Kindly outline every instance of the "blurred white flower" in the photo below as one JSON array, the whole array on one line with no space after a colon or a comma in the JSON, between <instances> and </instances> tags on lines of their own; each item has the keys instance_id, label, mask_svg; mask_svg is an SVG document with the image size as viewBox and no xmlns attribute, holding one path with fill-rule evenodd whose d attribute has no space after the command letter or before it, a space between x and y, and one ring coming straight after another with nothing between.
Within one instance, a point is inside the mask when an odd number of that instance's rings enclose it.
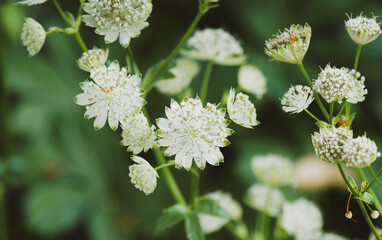
<instances>
[{"instance_id":1,"label":"blurred white flower","mask_svg":"<svg viewBox=\"0 0 382 240\"><path fill-rule=\"evenodd\" d=\"M22 0L24 1L20 1L16 3L22 5L27 5L29 6L34 5L41 4L47 1L48 0Z\"/></svg>"},{"instance_id":2,"label":"blurred white flower","mask_svg":"<svg viewBox=\"0 0 382 240\"><path fill-rule=\"evenodd\" d=\"M102 49L99 49L95 47L96 48L91 49L86 52L85 51L77 61L79 68L85 71L90 72L90 69L95 68L99 68L106 63L108 56L108 48L106 51Z\"/></svg>"},{"instance_id":3,"label":"blurred white flower","mask_svg":"<svg viewBox=\"0 0 382 240\"><path fill-rule=\"evenodd\" d=\"M260 69L253 65L242 65L239 70L238 77L238 83L240 88L249 93L256 95L257 98L261 99L262 97L266 92L266 83L267 81Z\"/></svg>"},{"instance_id":4,"label":"blurred white flower","mask_svg":"<svg viewBox=\"0 0 382 240\"><path fill-rule=\"evenodd\" d=\"M313 92L313 90L309 87L307 86L297 85L289 88L288 92L284 94L283 98L281 99L282 109L286 112L295 113L299 113L303 111L305 109L307 109L314 99Z\"/></svg>"},{"instance_id":5,"label":"blurred white flower","mask_svg":"<svg viewBox=\"0 0 382 240\"><path fill-rule=\"evenodd\" d=\"M27 49L29 53L30 56L33 56L37 54L41 49L44 44L46 36L46 33L43 27L36 21L32 18L26 18L23 27L21 35L21 39L23 44Z\"/></svg>"},{"instance_id":6,"label":"blurred white flower","mask_svg":"<svg viewBox=\"0 0 382 240\"><path fill-rule=\"evenodd\" d=\"M240 125L247 128L252 128L260 123L257 120L256 110L253 103L250 101L248 95L242 93L238 93L235 98L235 90L231 87L227 101L227 109L230 119L232 120L239 125Z\"/></svg>"},{"instance_id":7,"label":"blurred white flower","mask_svg":"<svg viewBox=\"0 0 382 240\"><path fill-rule=\"evenodd\" d=\"M265 42L265 52L267 55L275 60L289 63L294 64L301 64L309 46L312 32L310 27L307 23L303 26L299 25L292 25L289 29L285 29L284 32L279 31L277 34L272 36L269 40Z\"/></svg>"},{"instance_id":8,"label":"blurred white flower","mask_svg":"<svg viewBox=\"0 0 382 240\"><path fill-rule=\"evenodd\" d=\"M354 139L351 139L346 142L343 147L343 154L342 158L346 163L346 167L360 168L369 166L372 163L381 155L376 146L375 142L371 140L365 136L361 136Z\"/></svg>"},{"instance_id":9,"label":"blurred white flower","mask_svg":"<svg viewBox=\"0 0 382 240\"><path fill-rule=\"evenodd\" d=\"M185 48L180 52L184 55L191 58L200 60L209 61L222 65L239 65L244 62L246 58L244 54L243 50L238 41L230 34L222 29L218 29L206 28L206 29L197 31L191 36L186 44Z\"/></svg>"},{"instance_id":10,"label":"blurred white flower","mask_svg":"<svg viewBox=\"0 0 382 240\"><path fill-rule=\"evenodd\" d=\"M135 185L136 188L142 191L147 195L151 193L155 190L157 183L157 178L159 178L159 176L156 170L144 159L138 156L132 156L131 159L138 164L134 164L129 167L130 172L129 173L129 177L131 178L131 182Z\"/></svg>"},{"instance_id":11,"label":"blurred white flower","mask_svg":"<svg viewBox=\"0 0 382 240\"><path fill-rule=\"evenodd\" d=\"M168 71L175 77L158 80L155 85L159 92L169 95L174 95L180 93L186 89L189 85L193 79L199 73L200 69L199 64L192 60L182 58L177 60L175 66Z\"/></svg>"},{"instance_id":12,"label":"blurred white flower","mask_svg":"<svg viewBox=\"0 0 382 240\"><path fill-rule=\"evenodd\" d=\"M379 25L380 24L376 22L376 17L370 18L364 17L361 13L358 17L354 18L349 17L349 18L345 23L345 27L352 40L359 45L365 45L373 41L378 38L382 31Z\"/></svg>"},{"instance_id":13,"label":"blurred white flower","mask_svg":"<svg viewBox=\"0 0 382 240\"><path fill-rule=\"evenodd\" d=\"M320 239L323 240L345 240L348 239L344 237L333 233L323 233Z\"/></svg>"},{"instance_id":14,"label":"blurred white flower","mask_svg":"<svg viewBox=\"0 0 382 240\"><path fill-rule=\"evenodd\" d=\"M136 75L129 76L125 68L120 69L118 61L114 61L109 67L103 65L98 68L94 68L90 70L90 78L94 81L87 81L80 83L80 86L84 92L79 94L74 98L74 102L79 105L86 106L85 118L89 119L95 117L94 126L95 130L98 130L104 126L107 119L111 129L116 130L120 122L127 117L133 116L140 111L142 106L145 104L145 100L141 96L143 92L138 86L141 80L140 76Z\"/></svg>"},{"instance_id":15,"label":"blurred white flower","mask_svg":"<svg viewBox=\"0 0 382 240\"><path fill-rule=\"evenodd\" d=\"M90 0L82 6L86 14L81 17L81 19L87 26L96 28L95 32L100 35L104 35L106 44L116 41L118 37L121 45L126 48L129 45L131 38L135 38L139 36L142 29L149 25L146 21L152 10L152 5L151 0L117 0L119 1L111 0Z\"/></svg>"},{"instance_id":16,"label":"blurred white flower","mask_svg":"<svg viewBox=\"0 0 382 240\"><path fill-rule=\"evenodd\" d=\"M194 159L197 165L200 169L204 169L207 162L212 165L217 166L224 158L219 148L226 146L230 143L227 138L233 131L227 127L228 123L225 117L225 109L218 109L215 105L208 103L206 107L203 107L201 100L198 98L185 98L180 105L173 99L171 101L171 108L166 107L166 115L168 119L164 118L157 119L157 124L159 128L157 132L159 138L158 142L160 146L167 147L164 153L165 157L175 155L175 166L179 168L183 167L187 170L189 170Z\"/></svg>"}]
</instances>

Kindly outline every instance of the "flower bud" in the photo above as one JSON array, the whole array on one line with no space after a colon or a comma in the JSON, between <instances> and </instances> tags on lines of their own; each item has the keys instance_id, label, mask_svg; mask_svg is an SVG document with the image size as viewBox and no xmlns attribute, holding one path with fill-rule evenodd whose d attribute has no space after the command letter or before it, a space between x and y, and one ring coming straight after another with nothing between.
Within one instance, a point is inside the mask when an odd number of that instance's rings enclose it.
<instances>
[{"instance_id":1,"label":"flower bud","mask_svg":"<svg viewBox=\"0 0 382 240\"><path fill-rule=\"evenodd\" d=\"M370 213L372 214L370 214L373 219L377 219L379 216L379 212L375 210L374 210Z\"/></svg>"},{"instance_id":2,"label":"flower bud","mask_svg":"<svg viewBox=\"0 0 382 240\"><path fill-rule=\"evenodd\" d=\"M345 217L349 219L352 219L352 212L351 211L348 211L345 213Z\"/></svg>"},{"instance_id":3,"label":"flower bud","mask_svg":"<svg viewBox=\"0 0 382 240\"><path fill-rule=\"evenodd\" d=\"M26 18L23 27L21 35L21 39L23 44L27 49L29 53L30 56L33 56L37 54L41 49L44 44L46 36L46 33L43 27L36 21L32 18Z\"/></svg>"},{"instance_id":4,"label":"flower bud","mask_svg":"<svg viewBox=\"0 0 382 240\"><path fill-rule=\"evenodd\" d=\"M363 181L361 184L361 190L363 190L367 188L368 184L368 182L367 181Z\"/></svg>"}]
</instances>

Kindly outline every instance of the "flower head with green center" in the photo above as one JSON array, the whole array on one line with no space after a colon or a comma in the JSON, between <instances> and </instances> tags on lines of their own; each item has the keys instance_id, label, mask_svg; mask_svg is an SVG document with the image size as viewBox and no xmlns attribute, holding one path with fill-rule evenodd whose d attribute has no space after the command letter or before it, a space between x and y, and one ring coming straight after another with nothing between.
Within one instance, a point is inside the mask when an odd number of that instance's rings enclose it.
<instances>
[{"instance_id":1,"label":"flower head with green center","mask_svg":"<svg viewBox=\"0 0 382 240\"><path fill-rule=\"evenodd\" d=\"M226 146L230 143L226 138L234 132L227 127L229 123L225 117L225 109L217 109L216 105L208 103L206 107L203 107L201 100L198 98L185 98L180 105L174 100L171 100L171 108L166 107L166 114L167 118L161 118L157 119L157 124L159 128L157 132L159 145L167 148L164 153L165 156L171 156L175 155L175 166L179 168L183 167L188 171L192 165L193 158L200 169L204 169L207 161L210 165L218 166L221 161L222 163L224 158L219 148Z\"/></svg>"},{"instance_id":2,"label":"flower head with green center","mask_svg":"<svg viewBox=\"0 0 382 240\"><path fill-rule=\"evenodd\" d=\"M142 29L149 25L146 21L152 10L152 5L151 0L89 0L89 2L83 5L83 9L87 14L83 15L81 19L88 26L96 28L95 33L105 36L105 43L111 43L116 41L118 37L121 45L126 48L129 45L131 38L135 38L139 36Z\"/></svg>"},{"instance_id":3,"label":"flower head with green center","mask_svg":"<svg viewBox=\"0 0 382 240\"><path fill-rule=\"evenodd\" d=\"M95 130L102 128L108 119L109 126L115 131L118 127L119 122L121 122L127 117L133 116L141 110L141 108L146 102L141 96L143 92L139 87L141 77L137 75L130 76L125 68L120 69L118 61L114 61L109 67L103 65L98 68L94 68L90 70L90 78L94 81L87 81L80 83L80 86L84 92L75 96L74 101L79 105L86 106L85 118L89 119L95 117L94 126Z\"/></svg>"},{"instance_id":4,"label":"flower head with green center","mask_svg":"<svg viewBox=\"0 0 382 240\"><path fill-rule=\"evenodd\" d=\"M369 166L381 155L376 146L375 142L371 140L365 136L361 136L354 139L352 139L346 142L343 148L344 153L342 157L345 162L347 167L360 168Z\"/></svg>"},{"instance_id":5,"label":"flower head with green center","mask_svg":"<svg viewBox=\"0 0 382 240\"><path fill-rule=\"evenodd\" d=\"M331 163L336 163L343 160L344 150L344 144L348 141L352 139L353 133L345 124L337 128L334 126L327 124L322 124L319 129L319 133L315 132L312 136L312 140L316 155L324 161Z\"/></svg>"},{"instance_id":6,"label":"flower head with green center","mask_svg":"<svg viewBox=\"0 0 382 240\"><path fill-rule=\"evenodd\" d=\"M44 44L46 36L46 33L43 27L36 21L32 18L26 18L23 27L21 35L21 39L23 44L27 49L29 53L30 56L33 56L37 54L41 49Z\"/></svg>"},{"instance_id":7,"label":"flower head with green center","mask_svg":"<svg viewBox=\"0 0 382 240\"><path fill-rule=\"evenodd\" d=\"M129 173L129 177L131 178L131 182L135 185L136 188L142 191L147 195L151 193L155 190L157 183L157 178L159 178L159 176L156 170L144 159L138 156L135 156L131 157L132 160L138 164L134 164L129 167L130 172Z\"/></svg>"},{"instance_id":8,"label":"flower head with green center","mask_svg":"<svg viewBox=\"0 0 382 240\"><path fill-rule=\"evenodd\" d=\"M27 5L29 6L34 5L41 4L47 1L48 0L24 0L17 3L18 4L23 5Z\"/></svg>"},{"instance_id":9,"label":"flower head with green center","mask_svg":"<svg viewBox=\"0 0 382 240\"><path fill-rule=\"evenodd\" d=\"M83 53L81 57L77 61L79 68L85 71L89 72L93 68L99 68L106 63L108 56L108 48L106 51L102 49L94 48Z\"/></svg>"},{"instance_id":10,"label":"flower head with green center","mask_svg":"<svg viewBox=\"0 0 382 240\"><path fill-rule=\"evenodd\" d=\"M376 17L370 18L364 17L361 13L358 17L354 18L349 17L349 20L345 21L345 27L349 35L356 44L361 45L365 45L377 39L382 32L378 22L376 22Z\"/></svg>"},{"instance_id":11,"label":"flower head with green center","mask_svg":"<svg viewBox=\"0 0 382 240\"><path fill-rule=\"evenodd\" d=\"M309 87L307 86L298 85L290 87L290 88L287 93L286 92L281 100L282 108L285 112L295 113L299 113L307 109L314 99L313 92L313 90Z\"/></svg>"},{"instance_id":12,"label":"flower head with green center","mask_svg":"<svg viewBox=\"0 0 382 240\"><path fill-rule=\"evenodd\" d=\"M242 93L238 93L235 98L235 90L231 87L227 101L227 109L230 119L234 121L236 123L244 127L248 128L252 128L257 125L260 123L256 120L257 115L256 114L256 110L253 104L249 99L248 95Z\"/></svg>"},{"instance_id":13,"label":"flower head with green center","mask_svg":"<svg viewBox=\"0 0 382 240\"><path fill-rule=\"evenodd\" d=\"M266 90L266 83L267 81L260 69L253 65L242 65L239 70L238 77L238 83L240 87L241 88L245 91L252 94L256 95L257 98L261 99L264 94L265 94Z\"/></svg>"},{"instance_id":14,"label":"flower head with green center","mask_svg":"<svg viewBox=\"0 0 382 240\"><path fill-rule=\"evenodd\" d=\"M283 33L281 31L265 42L265 52L267 55L275 60L289 63L294 64L301 64L309 46L312 32L310 27L306 22L305 26L297 25L292 25L289 29L285 29Z\"/></svg>"},{"instance_id":15,"label":"flower head with green center","mask_svg":"<svg viewBox=\"0 0 382 240\"><path fill-rule=\"evenodd\" d=\"M186 44L186 47L180 52L184 55L191 58L206 61L210 61L216 64L225 65L239 65L244 62L246 58L244 54L243 50L239 43L231 34L227 32L222 29L217 29L207 28L207 29L196 31L193 36L191 36Z\"/></svg>"}]
</instances>

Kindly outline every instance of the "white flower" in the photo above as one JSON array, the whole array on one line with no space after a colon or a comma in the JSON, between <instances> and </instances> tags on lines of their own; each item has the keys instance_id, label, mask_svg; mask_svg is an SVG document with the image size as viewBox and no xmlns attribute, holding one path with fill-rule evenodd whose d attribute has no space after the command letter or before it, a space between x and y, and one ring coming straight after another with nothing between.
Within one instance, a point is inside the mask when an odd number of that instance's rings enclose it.
<instances>
[{"instance_id":1,"label":"white flower","mask_svg":"<svg viewBox=\"0 0 382 240\"><path fill-rule=\"evenodd\" d=\"M352 40L359 45L365 45L373 41L378 38L382 31L379 25L376 21L376 17L370 18L363 17L361 13L361 15L355 18L348 17L350 18L345 23L345 27Z\"/></svg>"},{"instance_id":2,"label":"white flower","mask_svg":"<svg viewBox=\"0 0 382 240\"><path fill-rule=\"evenodd\" d=\"M365 88L364 81L365 83L365 77L360 75L360 73L356 71L355 75L354 79L353 77L350 83L351 84L349 92L345 95L345 97L348 103L349 102L355 104L359 102L361 102L365 100L365 95L369 92ZM353 71L352 71L353 73L355 72ZM360 78L360 80L357 79Z\"/></svg>"},{"instance_id":3,"label":"white flower","mask_svg":"<svg viewBox=\"0 0 382 240\"><path fill-rule=\"evenodd\" d=\"M285 203L283 207L283 211L280 222L283 228L290 234L294 236L296 240L307 240L311 239L317 240L321 238L317 238L320 234L321 229L323 225L323 220L321 212L315 204L305 199L301 198L291 203Z\"/></svg>"},{"instance_id":4,"label":"white flower","mask_svg":"<svg viewBox=\"0 0 382 240\"><path fill-rule=\"evenodd\" d=\"M159 128L157 132L159 138L158 142L160 146L167 147L164 153L165 157L175 155L175 166L179 168L183 167L188 171L192 165L193 158L200 169L204 169L207 161L210 165L218 166L220 162L223 162L224 158L219 148L229 145L227 138L233 131L227 127L228 123L225 117L225 109L218 109L215 105L208 103L204 109L201 100L198 98L185 98L180 105L173 99L171 101L171 108L166 107L166 115L168 119L162 118L157 119L157 124Z\"/></svg>"},{"instance_id":5,"label":"white flower","mask_svg":"<svg viewBox=\"0 0 382 240\"><path fill-rule=\"evenodd\" d=\"M21 35L21 39L23 44L27 49L29 53L30 56L33 56L37 54L41 49L44 44L46 36L46 33L43 27L36 21L32 18L26 18L23 27Z\"/></svg>"},{"instance_id":6,"label":"white flower","mask_svg":"<svg viewBox=\"0 0 382 240\"><path fill-rule=\"evenodd\" d=\"M106 51L102 49L99 49L95 47L96 48L91 49L86 52L83 53L81 57L77 61L79 68L85 71L90 72L90 69L95 68L99 68L106 63L108 56L108 48Z\"/></svg>"},{"instance_id":7,"label":"white flower","mask_svg":"<svg viewBox=\"0 0 382 240\"><path fill-rule=\"evenodd\" d=\"M118 123L122 121L125 117L133 116L140 111L141 107L145 104L145 100L141 96L143 91L138 87L141 80L140 76L136 75L129 76L125 68L120 69L118 61L114 61L109 67L103 66L96 68L90 70L90 77L94 81L87 81L80 83L80 86L84 92L75 96L74 101L79 105L86 106L85 118L89 119L95 117L94 125L95 131L101 128L105 125L107 118L110 127L115 131L118 127Z\"/></svg>"},{"instance_id":8,"label":"white flower","mask_svg":"<svg viewBox=\"0 0 382 240\"><path fill-rule=\"evenodd\" d=\"M215 200L220 203L220 207L227 211L231 215L230 219L216 217L206 214L198 214L203 233L208 234L216 231L220 229L231 220L235 220L236 221L241 219L242 215L242 209L239 203L232 198L231 194L220 191L215 191L217 192L210 193L204 196L206 198Z\"/></svg>"},{"instance_id":9,"label":"white flower","mask_svg":"<svg viewBox=\"0 0 382 240\"><path fill-rule=\"evenodd\" d=\"M276 188L271 188L265 185L259 184L254 184L249 188L244 197L244 202L250 207L258 211L264 212L268 214L268 215L272 217L276 217L280 215L282 206L284 201L284 198L280 190Z\"/></svg>"},{"instance_id":10,"label":"white flower","mask_svg":"<svg viewBox=\"0 0 382 240\"><path fill-rule=\"evenodd\" d=\"M360 168L369 166L372 163L381 155L376 146L375 142L371 140L365 136L361 136L354 139L352 139L346 142L343 148L344 155L343 153L342 159L346 162L346 167Z\"/></svg>"},{"instance_id":11,"label":"white flower","mask_svg":"<svg viewBox=\"0 0 382 240\"><path fill-rule=\"evenodd\" d=\"M249 99L248 95L242 93L238 93L235 99L235 90L231 87L227 101L227 109L230 119L232 120L236 123L244 127L248 128L252 128L257 125L260 123L256 120L257 115L256 114L256 110L253 104Z\"/></svg>"},{"instance_id":12,"label":"white flower","mask_svg":"<svg viewBox=\"0 0 382 240\"><path fill-rule=\"evenodd\" d=\"M194 61L183 58L177 60L175 66L168 71L174 76L167 79L162 79L156 82L156 86L159 92L169 95L174 95L180 93L186 89L189 85L194 77L199 73L200 69L199 64Z\"/></svg>"},{"instance_id":13,"label":"white flower","mask_svg":"<svg viewBox=\"0 0 382 240\"><path fill-rule=\"evenodd\" d=\"M138 164L134 164L129 167L130 172L129 173L129 177L131 178L131 182L135 185L136 188L142 191L147 195L151 193L155 190L157 183L157 178L159 178L159 176L156 170L144 159L138 156L132 156L131 159Z\"/></svg>"},{"instance_id":14,"label":"white flower","mask_svg":"<svg viewBox=\"0 0 382 240\"><path fill-rule=\"evenodd\" d=\"M222 65L240 65L246 58L243 52L242 48L236 39L230 34L222 29L217 29L207 28L207 29L196 31L193 36L191 36L186 44L186 49L182 50L182 54L188 57L200 60L209 61Z\"/></svg>"},{"instance_id":15,"label":"white flower","mask_svg":"<svg viewBox=\"0 0 382 240\"><path fill-rule=\"evenodd\" d=\"M256 177L262 182L270 186L276 187L284 185L291 184L294 173L294 166L292 162L288 159L278 155L272 154L262 156L256 156L252 158L251 163L252 169Z\"/></svg>"},{"instance_id":16,"label":"white flower","mask_svg":"<svg viewBox=\"0 0 382 240\"><path fill-rule=\"evenodd\" d=\"M150 128L147 119L142 112L140 112L134 116L125 118L121 125L121 127L123 130L122 134L123 140L121 141L121 145L128 146L127 150L132 151L134 155L139 154L142 150L145 152L154 146L156 138L155 130L155 126L153 124Z\"/></svg>"},{"instance_id":17,"label":"white flower","mask_svg":"<svg viewBox=\"0 0 382 240\"><path fill-rule=\"evenodd\" d=\"M266 90L266 81L267 81L260 69L253 65L242 65L239 70L238 77L238 81L239 87L243 89L243 90L252 94L256 95L257 98L261 99L264 94L265 94Z\"/></svg>"},{"instance_id":18,"label":"white flower","mask_svg":"<svg viewBox=\"0 0 382 240\"><path fill-rule=\"evenodd\" d=\"M327 124L323 124L325 125L320 126L319 133L315 132L312 136L312 140L316 155L324 161L331 163L336 163L343 160L344 149L343 146L348 140L352 139L353 134L351 130L345 125L343 125L337 128L334 126Z\"/></svg>"},{"instance_id":19,"label":"white flower","mask_svg":"<svg viewBox=\"0 0 382 240\"><path fill-rule=\"evenodd\" d=\"M111 43L116 41L118 37L121 45L126 48L129 45L131 38L135 38L139 36L142 29L149 25L146 21L152 10L152 5L151 0L117 0L119 1L111 0L90 0L82 6L86 14L81 17L82 21L88 26L96 28L95 32L101 35L105 35L105 43Z\"/></svg>"},{"instance_id":20,"label":"white flower","mask_svg":"<svg viewBox=\"0 0 382 240\"><path fill-rule=\"evenodd\" d=\"M41 4L47 1L48 0L24 0L17 3L18 4L23 5L27 5L29 6L34 5Z\"/></svg>"},{"instance_id":21,"label":"white flower","mask_svg":"<svg viewBox=\"0 0 382 240\"><path fill-rule=\"evenodd\" d=\"M313 92L313 90L309 87L307 86L297 85L289 88L288 92L284 94L283 98L281 99L282 109L286 112L295 113L299 113L306 109L307 109L314 99Z\"/></svg>"},{"instance_id":22,"label":"white flower","mask_svg":"<svg viewBox=\"0 0 382 240\"><path fill-rule=\"evenodd\" d=\"M306 23L304 27L300 25L292 25L289 29L285 29L284 32L279 31L277 34L272 36L269 40L265 42L265 52L268 56L273 58L275 60L289 63L294 64L301 64L309 46L312 32L310 26Z\"/></svg>"},{"instance_id":23,"label":"white flower","mask_svg":"<svg viewBox=\"0 0 382 240\"><path fill-rule=\"evenodd\" d=\"M342 236L332 233L323 233L320 239L323 240L346 240L346 238Z\"/></svg>"}]
</instances>

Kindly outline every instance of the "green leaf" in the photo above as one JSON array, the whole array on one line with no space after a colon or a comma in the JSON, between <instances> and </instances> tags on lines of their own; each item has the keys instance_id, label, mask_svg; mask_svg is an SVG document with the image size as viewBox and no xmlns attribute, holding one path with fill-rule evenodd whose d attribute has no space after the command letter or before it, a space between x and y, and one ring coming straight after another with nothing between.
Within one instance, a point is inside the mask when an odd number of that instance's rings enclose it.
<instances>
[{"instance_id":1,"label":"green leaf","mask_svg":"<svg viewBox=\"0 0 382 240\"><path fill-rule=\"evenodd\" d=\"M104 208L105 207L100 207L100 209L97 209L91 216L90 222L89 223L90 235L92 240L127 240L127 237L122 234L122 232L118 225L114 223L116 223L116 216L115 212L111 212Z\"/></svg>"},{"instance_id":2,"label":"green leaf","mask_svg":"<svg viewBox=\"0 0 382 240\"><path fill-rule=\"evenodd\" d=\"M186 217L187 213L187 208L182 204L176 204L164 210L162 214L159 218L156 224L156 227L155 232L158 233L172 227L181 221Z\"/></svg>"},{"instance_id":3,"label":"green leaf","mask_svg":"<svg viewBox=\"0 0 382 240\"><path fill-rule=\"evenodd\" d=\"M210 215L216 217L224 218L228 219L232 218L231 214L228 212L223 208L221 206L218 201L211 199L203 198L199 198L197 201L197 207L196 212Z\"/></svg>"},{"instance_id":4,"label":"green leaf","mask_svg":"<svg viewBox=\"0 0 382 240\"><path fill-rule=\"evenodd\" d=\"M366 192L362 195L363 196L357 197L356 198L365 202L369 204L373 204L373 197L370 193Z\"/></svg>"},{"instance_id":5,"label":"green leaf","mask_svg":"<svg viewBox=\"0 0 382 240\"><path fill-rule=\"evenodd\" d=\"M191 213L193 214L188 215L185 221L186 234L188 239L191 240L203 240L205 239L200 225L199 219L196 213Z\"/></svg>"},{"instance_id":6,"label":"green leaf","mask_svg":"<svg viewBox=\"0 0 382 240\"><path fill-rule=\"evenodd\" d=\"M358 193L358 186L355 180L349 175L348 178L347 176L350 185L355 192ZM348 190L351 192L352 192L350 189Z\"/></svg>"}]
</instances>

